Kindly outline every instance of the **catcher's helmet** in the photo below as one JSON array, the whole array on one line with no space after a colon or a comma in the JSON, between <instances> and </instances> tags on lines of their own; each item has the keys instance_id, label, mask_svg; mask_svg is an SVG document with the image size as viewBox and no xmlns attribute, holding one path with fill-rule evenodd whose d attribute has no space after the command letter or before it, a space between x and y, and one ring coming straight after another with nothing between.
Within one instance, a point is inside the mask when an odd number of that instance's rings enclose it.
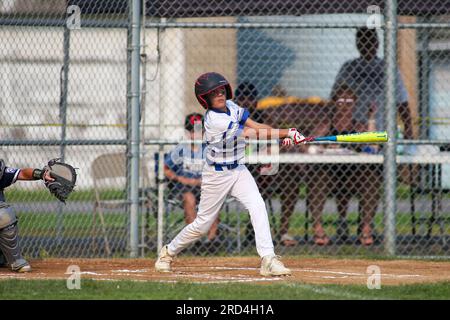
<instances>
[{"instance_id":1,"label":"catcher's helmet","mask_svg":"<svg viewBox=\"0 0 450 320\"><path fill-rule=\"evenodd\" d=\"M196 113L190 113L192 114L188 114L185 119L185 129L188 131L192 131L196 125L200 125L203 126L203 124L204 118L202 114Z\"/></svg>"},{"instance_id":2,"label":"catcher's helmet","mask_svg":"<svg viewBox=\"0 0 450 320\"><path fill-rule=\"evenodd\" d=\"M210 72L201 75L195 82L195 94L200 104L206 109L210 107L210 102L207 96L210 92L220 87L225 87L226 93L226 99L228 100L232 99L232 90L230 85L228 81L220 74L214 72Z\"/></svg>"}]
</instances>

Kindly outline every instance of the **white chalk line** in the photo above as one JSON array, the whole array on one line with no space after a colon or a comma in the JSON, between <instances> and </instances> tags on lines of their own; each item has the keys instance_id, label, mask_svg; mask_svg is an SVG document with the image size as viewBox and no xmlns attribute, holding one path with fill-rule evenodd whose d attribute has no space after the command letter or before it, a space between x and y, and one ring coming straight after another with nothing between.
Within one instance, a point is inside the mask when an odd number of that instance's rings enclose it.
<instances>
[{"instance_id":1,"label":"white chalk line","mask_svg":"<svg viewBox=\"0 0 450 320\"><path fill-rule=\"evenodd\" d=\"M210 267L211 269L224 270L251 270L251 271L255 270L259 270L259 268L245 267L224 267L220 266L218 267Z\"/></svg>"},{"instance_id":2,"label":"white chalk line","mask_svg":"<svg viewBox=\"0 0 450 320\"><path fill-rule=\"evenodd\" d=\"M195 283L205 283L203 284L212 283L229 283L252 282L270 282L284 280L280 277L266 278L268 277L250 277L247 275L243 275L239 274L231 276L227 275L213 275L206 273L197 273L195 274L175 274L176 277L188 279L193 279L191 278L200 279L207 279L207 281L199 281ZM178 267L177 270L186 270L199 269L203 268L215 270L235 270L240 271L244 270L257 271L260 269L258 268L244 267L228 267L222 266L200 267L195 267L188 266L184 267Z\"/></svg>"},{"instance_id":3,"label":"white chalk line","mask_svg":"<svg viewBox=\"0 0 450 320\"><path fill-rule=\"evenodd\" d=\"M113 270L110 272L119 273L143 273L150 272L150 269L146 268L147 269L141 269L131 270L125 269Z\"/></svg>"},{"instance_id":4,"label":"white chalk line","mask_svg":"<svg viewBox=\"0 0 450 320\"><path fill-rule=\"evenodd\" d=\"M365 278L369 275L366 273L361 273L349 272L326 270L308 269L302 268L304 269L298 268L291 268L292 271L299 272L323 273L340 275L345 276L350 276L361 277ZM426 278L426 275L408 274L395 274L381 273L380 276L390 278L415 278L419 277ZM259 268L243 267L234 267L217 266L213 267L208 267L206 268L217 270L247 270L252 271L259 270ZM180 269L198 269L198 267L180 267ZM333 279L333 276L323 276L319 278L329 279ZM335 279L344 278L348 278L346 277L334 277Z\"/></svg>"},{"instance_id":5,"label":"white chalk line","mask_svg":"<svg viewBox=\"0 0 450 320\"><path fill-rule=\"evenodd\" d=\"M177 267L177 269L184 269L188 270L193 269L207 269L226 270L248 270L252 271L255 270L259 270L259 268L253 267L234 267L216 266L204 266L198 267L200 266L180 266L182 267Z\"/></svg>"},{"instance_id":6,"label":"white chalk line","mask_svg":"<svg viewBox=\"0 0 450 320\"><path fill-rule=\"evenodd\" d=\"M98 275L103 276L108 274L94 272L90 271L81 271L77 274L82 275ZM75 274L71 272L66 272L63 274L70 275Z\"/></svg>"},{"instance_id":7,"label":"white chalk line","mask_svg":"<svg viewBox=\"0 0 450 320\"><path fill-rule=\"evenodd\" d=\"M212 275L208 273L186 274L174 273L176 274L168 274L168 277L195 279L204 279L207 281L200 281L195 283L222 283L245 282L270 282L283 280L285 278L279 277L268 278L266 277L254 277L240 274L231 276L227 275ZM317 276L306 276L309 278L336 279L344 279L350 276L361 278L367 278L368 274L364 273L348 272L328 270L323 270L304 268L292 268L291 270L295 272L312 273L325 273L329 275ZM180 270L205 269L216 270L256 271L260 268L252 267L237 267L215 266L205 267L186 266L176 268ZM147 268L145 269L121 269L108 271L112 274L121 275L132 275L136 277L145 277L145 273L152 271ZM382 277L393 278L397 278L428 277L424 275L410 274L381 274ZM12 279L10 278L28 279L25 275L11 274L0 273L0 279ZM109 273L101 273L89 271L81 271L80 275L90 275L104 277L110 275ZM32 277L35 279L43 279L48 278L44 273L40 273L38 277ZM176 280L156 280L161 282L174 283L179 282ZM91 278L94 280L114 280L121 281L116 279L102 278ZM155 281L151 279L134 279L137 281Z\"/></svg>"}]
</instances>

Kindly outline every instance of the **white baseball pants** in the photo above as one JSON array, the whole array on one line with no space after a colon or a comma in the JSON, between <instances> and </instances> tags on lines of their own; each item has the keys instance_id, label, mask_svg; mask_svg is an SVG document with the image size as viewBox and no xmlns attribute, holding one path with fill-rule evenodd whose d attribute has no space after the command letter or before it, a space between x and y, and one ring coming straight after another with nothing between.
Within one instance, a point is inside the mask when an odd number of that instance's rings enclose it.
<instances>
[{"instance_id":1,"label":"white baseball pants","mask_svg":"<svg viewBox=\"0 0 450 320\"><path fill-rule=\"evenodd\" d=\"M206 234L217 217L222 206L228 194L230 194L243 204L250 214L250 218L255 232L255 239L257 252L262 257L269 255L274 255L274 250L268 216L264 201L260 193L253 177L244 164L234 169L223 168L223 171L216 171L213 166L205 165L202 175L201 195L200 199L199 208L196 219L190 224L183 228L179 234L172 240L168 247L169 255L175 255Z\"/></svg>"}]
</instances>

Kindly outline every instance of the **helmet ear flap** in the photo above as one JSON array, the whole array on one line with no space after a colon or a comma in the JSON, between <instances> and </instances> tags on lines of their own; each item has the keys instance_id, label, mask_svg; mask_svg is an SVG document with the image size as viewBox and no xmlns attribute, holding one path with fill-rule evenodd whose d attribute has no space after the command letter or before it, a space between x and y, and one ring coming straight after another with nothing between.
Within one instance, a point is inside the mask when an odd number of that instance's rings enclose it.
<instances>
[{"instance_id":1,"label":"helmet ear flap","mask_svg":"<svg viewBox=\"0 0 450 320\"><path fill-rule=\"evenodd\" d=\"M203 108L208 109L210 102L208 97L207 94L203 94L201 95L197 95L197 98L200 103L201 104Z\"/></svg>"}]
</instances>

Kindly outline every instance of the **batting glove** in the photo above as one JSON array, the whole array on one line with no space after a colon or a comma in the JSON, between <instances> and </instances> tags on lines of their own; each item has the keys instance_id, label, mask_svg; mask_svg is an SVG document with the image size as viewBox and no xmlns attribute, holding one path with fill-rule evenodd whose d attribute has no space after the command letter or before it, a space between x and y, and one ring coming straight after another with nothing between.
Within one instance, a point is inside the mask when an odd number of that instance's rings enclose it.
<instances>
[{"instance_id":1,"label":"batting glove","mask_svg":"<svg viewBox=\"0 0 450 320\"><path fill-rule=\"evenodd\" d=\"M306 138L299 132L298 132L296 128L290 128L288 134L288 138L296 145L307 142L306 141ZM284 139L283 142L284 144Z\"/></svg>"}]
</instances>

